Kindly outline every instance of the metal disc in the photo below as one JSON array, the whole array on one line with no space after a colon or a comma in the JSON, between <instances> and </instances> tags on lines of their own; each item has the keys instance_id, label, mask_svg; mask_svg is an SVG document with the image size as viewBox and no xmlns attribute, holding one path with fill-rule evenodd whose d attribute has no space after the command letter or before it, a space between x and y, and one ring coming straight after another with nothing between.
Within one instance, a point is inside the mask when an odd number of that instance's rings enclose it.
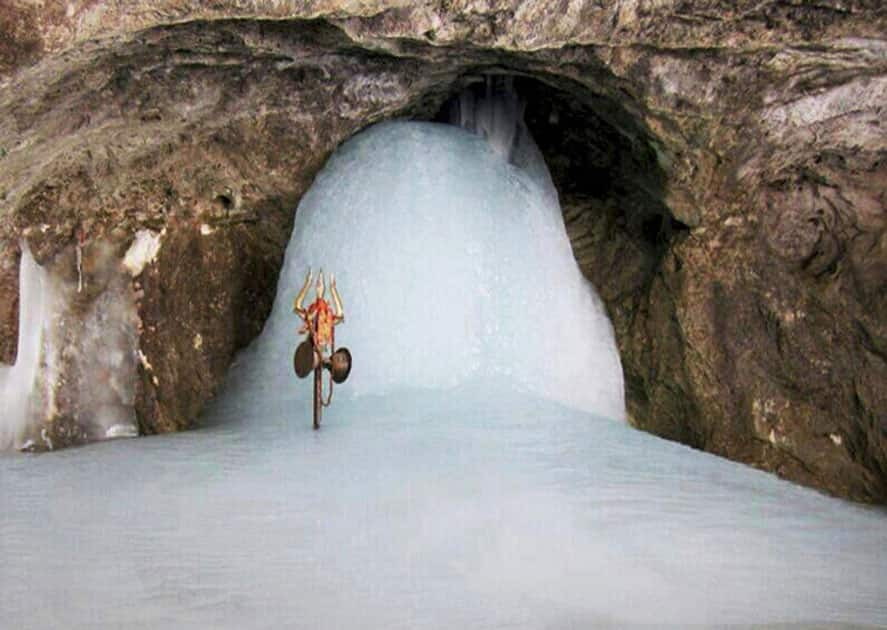
<instances>
[{"instance_id":1,"label":"metal disc","mask_svg":"<svg viewBox=\"0 0 887 630\"><path fill-rule=\"evenodd\" d=\"M313 348L313 344L308 340L304 340L297 348L294 355L294 371L299 378L303 378L309 375L313 370L315 366L315 353Z\"/></svg>"},{"instance_id":2,"label":"metal disc","mask_svg":"<svg viewBox=\"0 0 887 630\"><path fill-rule=\"evenodd\" d=\"M333 381L338 384L345 382L350 373L352 365L352 358L349 350L343 347L338 349L330 358L330 369Z\"/></svg>"}]
</instances>

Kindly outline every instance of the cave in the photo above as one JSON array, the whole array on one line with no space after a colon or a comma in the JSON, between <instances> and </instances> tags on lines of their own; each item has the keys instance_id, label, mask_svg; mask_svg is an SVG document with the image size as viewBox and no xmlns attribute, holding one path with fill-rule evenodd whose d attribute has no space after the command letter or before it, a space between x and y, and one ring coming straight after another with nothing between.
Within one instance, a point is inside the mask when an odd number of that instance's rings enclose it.
<instances>
[{"instance_id":1,"label":"cave","mask_svg":"<svg viewBox=\"0 0 887 630\"><path fill-rule=\"evenodd\" d=\"M460 92L483 89L485 77L495 77L495 82L510 81L523 102L525 123L544 155L557 188L577 262L601 294L617 331L623 354L632 349L623 342L640 317L638 313L673 240L689 228L673 216L665 201L666 174L659 162L662 150L656 137L626 107L626 101L591 90L574 81L546 73L520 70L527 62L516 58L510 67L505 63L458 68L379 120L404 118L444 122ZM154 375L144 374L137 407L141 432L156 433L198 425L201 405L225 372L225 359L247 344L264 324L276 284L276 267L283 252L273 252L239 270L236 275L216 275L211 285L234 280L239 288L224 297L229 301L222 316L233 321L234 339L225 339L225 353L214 357L216 364L203 366L215 379L197 378L206 393L194 397L194 386L172 393L172 400L156 403ZM220 181L198 193L209 197L196 212L162 208L163 218L175 225L184 220L200 224L202 233L232 227L250 232L248 239L267 238L272 230L284 233L292 223L285 204L294 204L311 179L305 178L289 189L280 185L270 194L251 201L252 210L235 201L237 183ZM212 275L234 260L211 262L203 240L187 234L171 234L157 268L168 258L170 266L156 274L166 283L173 274L180 286L157 292L182 302L141 306L143 319L177 317L188 321L205 316L189 296L206 288L207 276L198 274L182 277L171 266L190 265ZM698 447L705 446L683 418L671 418L667 412L657 419L649 410L651 375L640 367L649 360L643 349L624 363L631 420L637 425ZM215 45L237 42L232 32L255 30L254 23L214 23L215 31L191 24L162 30L158 36L179 40L186 35L208 39ZM142 92L129 65L116 68L110 81L113 87L138 96L149 105L153 97ZM206 140L221 151L220 160L236 159L230 152L241 140L227 137L231 130L214 131ZM71 430L72 422L54 422L67 430L55 436L55 445L93 440L88 432ZM286 25L257 25L262 36L282 37L292 30ZM312 24L306 31L322 40L331 36L330 28ZM139 122L161 122L165 116L149 106L152 115L138 114ZM163 187L163 202L176 198L172 181ZM151 272L139 281L141 291L151 294ZM184 72L206 72L206 67L183 61ZM682 413L686 402L679 391L670 402ZM70 253L55 260L57 267L70 266ZM151 328L170 328L169 322L156 322ZM281 238L276 235L271 249L280 248ZM304 69L292 78L303 81ZM213 337L201 334L201 344ZM275 159L264 153L262 160ZM152 371L159 367L148 361Z\"/></svg>"},{"instance_id":2,"label":"cave","mask_svg":"<svg viewBox=\"0 0 887 630\"><path fill-rule=\"evenodd\" d=\"M884 614L883 509L847 503L887 501L887 167L883 112L887 94L884 14L877 2L551 2L496 0L482 3L310 2L82 2L30 4L16 1L0 9L0 362L0 474L5 494L0 529L11 543L0 577L12 587L0 613L13 626L52 627L70 621L117 627L138 616L142 624L245 627L268 615L269 623L315 627L551 627L648 624L882 624ZM291 236L313 258L311 232L299 232L319 194L346 188L348 156L395 127L454 121L462 101L511 85L559 199L570 256L601 298L622 372L625 418L601 418L560 398L495 388L348 394L371 363L356 341L355 370L316 432L306 420L305 393L252 368L276 328L293 334L292 295L310 261L287 249ZM349 324L358 330L361 285L341 275ZM442 345L411 348L411 373L442 355ZM492 164L477 137L445 140L475 150L471 164ZM536 362L550 375L558 366L560 347ZM292 378L289 345L271 364ZM5 377L27 363L40 376ZM28 405L24 425L5 417ZM37 318L41 333L18 343Z\"/></svg>"},{"instance_id":3,"label":"cave","mask_svg":"<svg viewBox=\"0 0 887 630\"><path fill-rule=\"evenodd\" d=\"M571 40L547 46L494 46L497 26L458 22L410 35L416 16L408 9L346 19L195 14L168 22L136 22L98 45L75 39L63 55L28 43L29 55L5 60L2 139L2 352L7 364L15 358L18 246L25 237L38 263L71 270L78 233L90 243L109 242L123 253L139 231L163 235L163 247L134 283L140 326L140 362L135 404L141 434L194 427L204 405L216 391L233 356L260 332L271 305L293 209L333 150L353 134L379 121L400 118L435 120L453 96L485 74L511 75L526 100L526 120L553 174L577 261L606 302L623 362L629 421L639 428L845 496L876 501L884 497L883 355L883 224L878 201L885 170L877 129L877 90L861 87L870 76L806 85L774 82L774 74L803 66L800 57L774 71L765 48L716 52L671 47L675 31L643 30L665 16L650 13L629 27L650 49L630 44L608 49ZM845 29L812 8L787 16L775 10L766 19L795 38ZM816 88L843 114L826 116L808 106ZM804 146L811 128L833 140ZM846 129L855 129L863 144L848 150ZM44 429L70 425L62 409ZM768 100L748 100L755 84ZM588 36L605 26L590 18ZM29 25L32 13L12 14ZM712 35L700 25L699 42Z\"/></svg>"}]
</instances>

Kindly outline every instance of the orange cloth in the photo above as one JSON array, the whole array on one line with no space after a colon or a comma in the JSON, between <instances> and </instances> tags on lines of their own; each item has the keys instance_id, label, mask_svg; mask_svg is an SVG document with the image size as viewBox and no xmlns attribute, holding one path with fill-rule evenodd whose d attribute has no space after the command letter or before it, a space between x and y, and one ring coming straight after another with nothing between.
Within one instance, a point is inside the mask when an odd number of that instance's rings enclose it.
<instances>
[{"instance_id":1,"label":"orange cloth","mask_svg":"<svg viewBox=\"0 0 887 630\"><path fill-rule=\"evenodd\" d=\"M314 334L315 344L321 347L331 344L334 322L334 316L330 305L322 298L317 298L309 307L307 313L308 319Z\"/></svg>"}]
</instances>

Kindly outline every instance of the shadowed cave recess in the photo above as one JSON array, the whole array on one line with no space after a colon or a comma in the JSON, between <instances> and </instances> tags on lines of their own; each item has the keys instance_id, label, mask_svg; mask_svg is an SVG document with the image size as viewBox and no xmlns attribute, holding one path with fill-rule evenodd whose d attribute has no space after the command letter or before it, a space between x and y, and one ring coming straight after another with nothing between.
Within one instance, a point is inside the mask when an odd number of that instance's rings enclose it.
<instances>
[{"instance_id":1,"label":"shadowed cave recess","mask_svg":"<svg viewBox=\"0 0 887 630\"><path fill-rule=\"evenodd\" d=\"M508 80L524 103L524 120L549 166L577 263L606 304L621 356L629 421L639 428L854 499L885 500L884 394L876 385L884 374L883 286L883 213L877 213L877 186L885 174L878 136L851 152L837 132L820 146L798 150L791 117L748 94L804 62L802 58L776 70L754 49L680 51L645 30L622 48L574 44L505 50L480 29L440 42L438 32L413 33L410 12L384 12L374 16L323 20L194 19L73 44L63 54L50 51L7 75L0 108L10 114L0 126L4 150L1 306L4 360L15 358L18 246L23 237L46 273L75 282L78 233L86 282L109 272L98 264L110 246L122 260L142 237L159 244L130 274L137 340L128 351L139 360L130 402L140 434L194 427L236 353L260 331L271 307L296 205L334 148L362 129L387 119L445 120L463 91L496 89ZM45 434L55 447L95 440L74 395L60 391L52 410L43 409L29 438L38 449ZM810 20L813 28L842 33L842 24ZM80 369L71 361L58 365L60 374ZM776 15L790 35L795 25ZM854 117L870 111L857 102ZM89 309L81 303L66 318ZM819 90L838 88L824 79Z\"/></svg>"}]
</instances>

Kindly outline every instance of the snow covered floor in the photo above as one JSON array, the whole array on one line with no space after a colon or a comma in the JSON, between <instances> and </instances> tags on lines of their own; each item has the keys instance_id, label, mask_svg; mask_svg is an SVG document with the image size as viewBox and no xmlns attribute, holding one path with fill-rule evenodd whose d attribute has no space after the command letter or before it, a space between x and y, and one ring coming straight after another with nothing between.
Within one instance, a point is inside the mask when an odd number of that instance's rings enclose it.
<instances>
[{"instance_id":1,"label":"snow covered floor","mask_svg":"<svg viewBox=\"0 0 887 630\"><path fill-rule=\"evenodd\" d=\"M887 514L817 494L757 471L634 431L622 424L489 387L487 401L472 409L462 403L479 392L414 392L333 402L320 432L311 431L307 400L284 396L269 415L247 419L232 409L215 409L216 426L182 435L108 443L46 455L0 457L0 625L5 628L572 628L746 624L887 624Z\"/></svg>"}]
</instances>

